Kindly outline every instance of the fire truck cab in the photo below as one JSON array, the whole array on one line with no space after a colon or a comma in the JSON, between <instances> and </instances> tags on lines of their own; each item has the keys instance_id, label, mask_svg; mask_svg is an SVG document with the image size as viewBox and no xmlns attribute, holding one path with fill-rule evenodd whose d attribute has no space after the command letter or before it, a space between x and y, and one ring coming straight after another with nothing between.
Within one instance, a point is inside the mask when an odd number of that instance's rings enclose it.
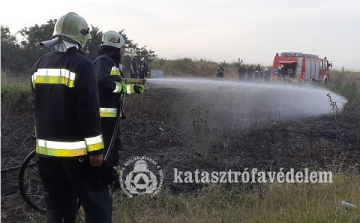
<instances>
[{"instance_id":1,"label":"fire truck cab","mask_svg":"<svg viewBox=\"0 0 360 223\"><path fill-rule=\"evenodd\" d=\"M329 62L325 57L324 59L320 58L316 55L299 53L295 52L282 52L279 56L278 52L274 58L271 80L276 81L301 82L320 82L327 83L329 79L329 67L332 67L332 63Z\"/></svg>"}]
</instances>

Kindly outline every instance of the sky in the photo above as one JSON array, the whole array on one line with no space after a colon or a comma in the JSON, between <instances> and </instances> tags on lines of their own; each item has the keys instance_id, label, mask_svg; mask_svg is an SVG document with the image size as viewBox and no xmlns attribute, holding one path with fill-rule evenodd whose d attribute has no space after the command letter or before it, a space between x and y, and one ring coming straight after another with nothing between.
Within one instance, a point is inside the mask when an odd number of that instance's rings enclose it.
<instances>
[{"instance_id":1,"label":"sky","mask_svg":"<svg viewBox=\"0 0 360 223\"><path fill-rule=\"evenodd\" d=\"M114 1L92 0L66 0L52 1L34 0L32 1L7 1L6 6L2 8L0 15L1 25L9 27L11 34L15 34L18 30L28 27L45 24L51 19L57 19L68 12L76 12L90 24L104 32L111 30L118 31L124 29L127 36L141 47L153 50L161 58L171 59L188 58L195 60L205 60L217 62L232 62L242 59L245 64L259 64L265 66L271 65L276 53L292 51L318 55L326 58L333 63L333 68L360 71L360 0L304 0L300 1L282 0L167 0L144 0Z\"/></svg>"}]
</instances>

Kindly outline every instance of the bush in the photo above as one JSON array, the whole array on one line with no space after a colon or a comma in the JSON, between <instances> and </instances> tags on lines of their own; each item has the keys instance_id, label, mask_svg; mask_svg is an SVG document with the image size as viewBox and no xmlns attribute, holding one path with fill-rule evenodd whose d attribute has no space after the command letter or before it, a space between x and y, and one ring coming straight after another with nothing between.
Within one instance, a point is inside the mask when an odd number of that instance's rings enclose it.
<instances>
[{"instance_id":1,"label":"bush","mask_svg":"<svg viewBox=\"0 0 360 223\"><path fill-rule=\"evenodd\" d=\"M347 98L349 100L351 100L360 99L360 85L354 82L341 82L339 81L335 83L329 88Z\"/></svg>"},{"instance_id":2,"label":"bush","mask_svg":"<svg viewBox=\"0 0 360 223\"><path fill-rule=\"evenodd\" d=\"M31 108L31 90L29 86L30 85L20 84L6 84L2 83L1 86L1 96L2 110L5 109L10 109L10 110L14 109L17 111L23 111L30 110Z\"/></svg>"}]
</instances>

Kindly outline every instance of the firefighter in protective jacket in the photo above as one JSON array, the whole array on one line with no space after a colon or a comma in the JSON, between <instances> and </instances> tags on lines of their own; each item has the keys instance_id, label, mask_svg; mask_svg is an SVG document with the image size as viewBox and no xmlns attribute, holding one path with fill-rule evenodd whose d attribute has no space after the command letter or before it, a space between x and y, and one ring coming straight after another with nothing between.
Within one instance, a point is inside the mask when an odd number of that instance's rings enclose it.
<instances>
[{"instance_id":1,"label":"firefighter in protective jacket","mask_svg":"<svg viewBox=\"0 0 360 223\"><path fill-rule=\"evenodd\" d=\"M149 73L148 70L149 70L148 65L144 57L143 59L142 57L141 61L139 71L140 69L139 78L142 79L143 79L147 77Z\"/></svg>"},{"instance_id":2,"label":"firefighter in protective jacket","mask_svg":"<svg viewBox=\"0 0 360 223\"><path fill-rule=\"evenodd\" d=\"M99 50L98 55L94 62L96 76L97 76L100 104L100 108L101 124L103 135L105 150L107 150L110 143L116 122L117 110L119 107L120 100L123 94L140 93L144 93L144 86L140 84L134 84L128 85L122 82L123 75L118 65L124 52L125 42L121 34L114 31L107 31L102 38L102 43ZM117 133L114 139L115 140L108 161L109 165L115 167L119 165L119 154L122 148L120 132L118 128ZM121 108L120 114L120 118L126 118Z\"/></svg>"},{"instance_id":3,"label":"firefighter in protective jacket","mask_svg":"<svg viewBox=\"0 0 360 223\"><path fill-rule=\"evenodd\" d=\"M219 63L218 66L216 74L216 78L224 78L224 69L221 63Z\"/></svg>"},{"instance_id":4,"label":"firefighter in protective jacket","mask_svg":"<svg viewBox=\"0 0 360 223\"><path fill-rule=\"evenodd\" d=\"M32 68L32 89L34 97L34 106L36 141L37 164L44 191L46 206L47 222L75 222L77 210L77 198L83 207L86 215L86 222L111 222L112 214L112 199L107 185L103 185L98 174L104 169L103 154L103 143L100 125L99 102L96 78L92 61L85 57L81 50L90 38L89 27L85 20L76 13L71 12L59 18L55 25L52 40L44 41L40 44L53 49L38 60Z\"/></svg>"}]
</instances>

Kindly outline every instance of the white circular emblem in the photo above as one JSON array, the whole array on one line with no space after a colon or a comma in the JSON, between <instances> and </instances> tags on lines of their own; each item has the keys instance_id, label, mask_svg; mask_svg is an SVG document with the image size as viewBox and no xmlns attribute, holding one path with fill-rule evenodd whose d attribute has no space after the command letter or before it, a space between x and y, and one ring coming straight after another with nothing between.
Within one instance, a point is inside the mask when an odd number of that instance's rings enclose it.
<instances>
[{"instance_id":1,"label":"white circular emblem","mask_svg":"<svg viewBox=\"0 0 360 223\"><path fill-rule=\"evenodd\" d=\"M135 195L148 194L152 197L156 195L160 190L162 186L163 182L163 172L158 164L152 159L148 157L144 156L138 156L130 159L125 163L121 170L120 179L120 184L122 189L129 197L133 197Z\"/></svg>"}]
</instances>

